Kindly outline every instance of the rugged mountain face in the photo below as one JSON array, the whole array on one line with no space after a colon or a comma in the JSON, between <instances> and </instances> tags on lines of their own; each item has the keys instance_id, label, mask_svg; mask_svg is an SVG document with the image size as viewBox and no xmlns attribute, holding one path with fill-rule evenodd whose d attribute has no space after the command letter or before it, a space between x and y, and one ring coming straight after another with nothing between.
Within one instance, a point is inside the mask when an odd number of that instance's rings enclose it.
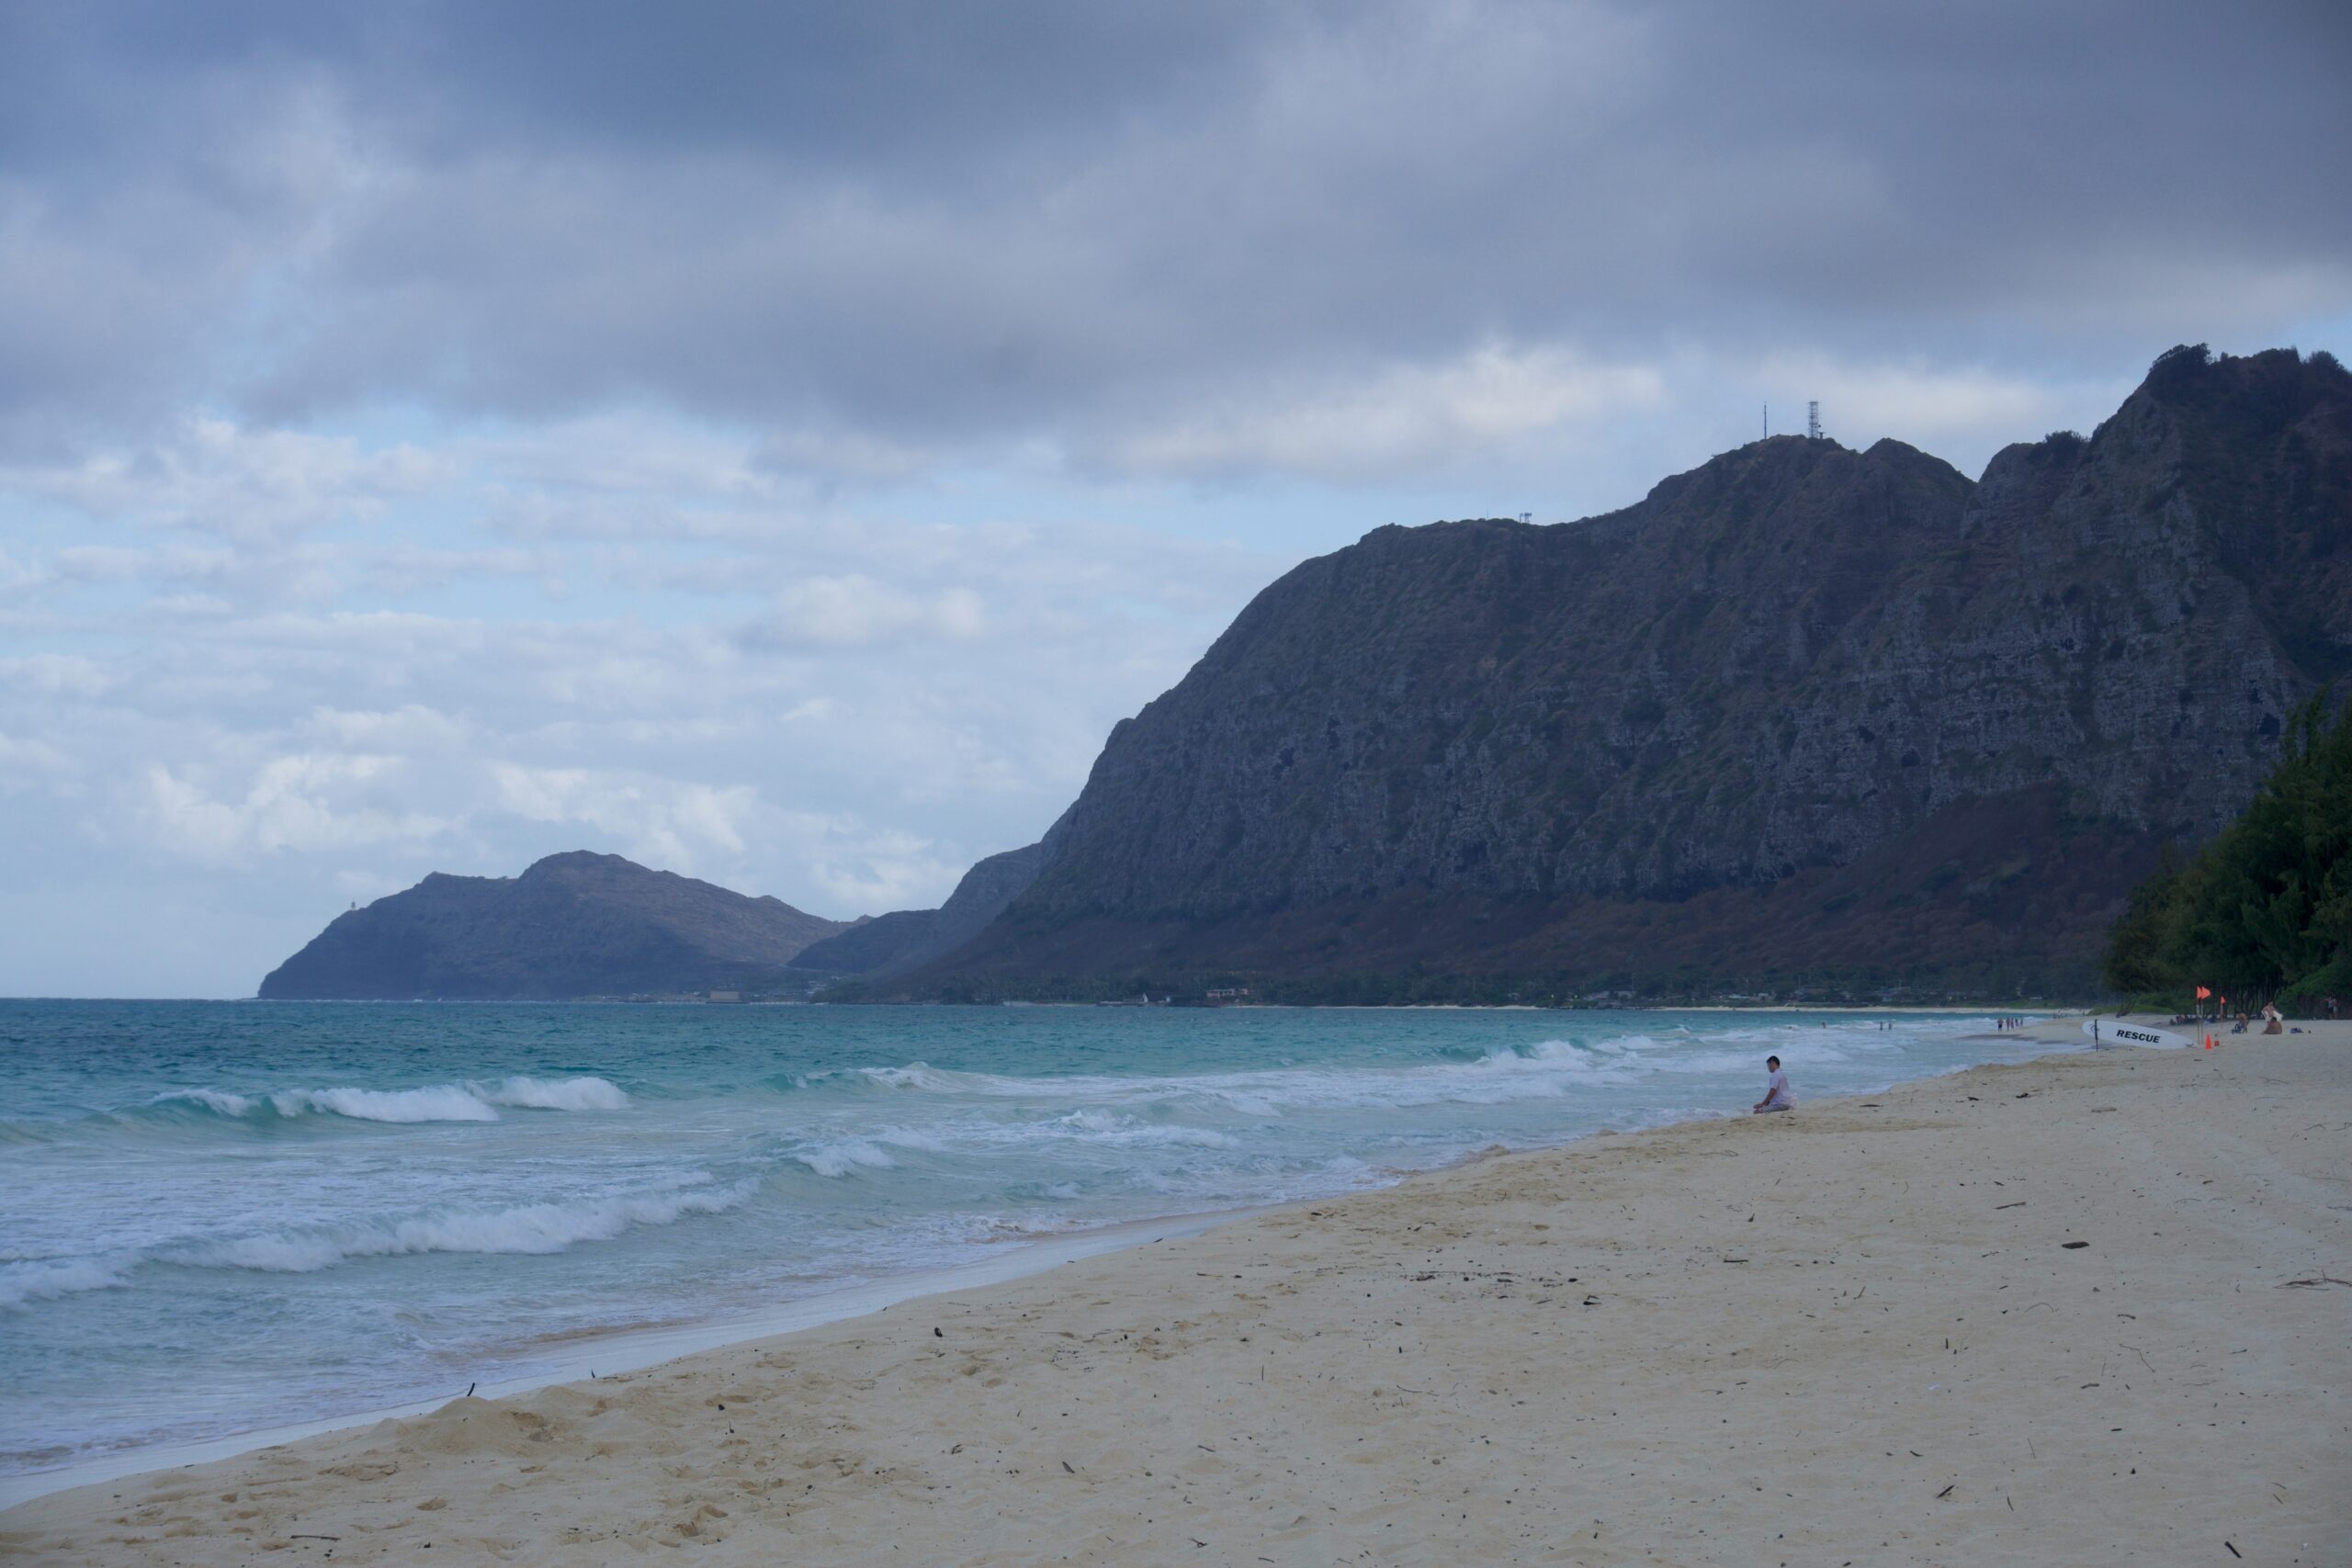
<instances>
[{"instance_id":1,"label":"rugged mountain face","mask_svg":"<svg viewBox=\"0 0 2352 1568\"><path fill-rule=\"evenodd\" d=\"M983 859L967 873L946 902L938 909L893 911L863 922L805 949L794 961L797 968L883 979L904 974L962 946L973 938L1035 880L1054 835L1048 833L1046 840Z\"/></svg>"},{"instance_id":2,"label":"rugged mountain face","mask_svg":"<svg viewBox=\"0 0 2352 1568\"><path fill-rule=\"evenodd\" d=\"M415 886L338 917L316 938L261 982L262 998L342 999L542 999L757 987L774 983L808 944L851 928L802 912L773 897L751 897L706 883L643 867L620 857L578 852L544 858L513 879L431 874Z\"/></svg>"},{"instance_id":3,"label":"rugged mountain face","mask_svg":"<svg viewBox=\"0 0 2352 1568\"><path fill-rule=\"evenodd\" d=\"M1488 520L1379 530L1269 586L1178 686L1116 728L1033 883L978 939L913 977L918 990L1034 993L1128 979L1319 976L1342 993L1350 977L1430 969L1569 986L1865 983L2087 988L2102 929L2164 840L2199 840L2229 820L2275 759L2282 717L2309 691L2352 670L2352 378L2329 357L2282 351L2215 362L2201 348L2173 352L2088 442L2068 434L2003 450L1978 480L1891 440L1862 452L1793 437L1758 442L1665 482L1624 512L1555 527Z\"/></svg>"}]
</instances>

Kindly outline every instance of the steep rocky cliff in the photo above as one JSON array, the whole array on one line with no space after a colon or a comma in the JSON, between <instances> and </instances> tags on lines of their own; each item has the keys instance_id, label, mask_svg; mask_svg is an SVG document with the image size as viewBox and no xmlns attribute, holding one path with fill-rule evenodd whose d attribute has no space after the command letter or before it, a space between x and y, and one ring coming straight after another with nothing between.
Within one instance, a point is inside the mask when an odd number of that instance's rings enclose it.
<instances>
[{"instance_id":1,"label":"steep rocky cliff","mask_svg":"<svg viewBox=\"0 0 2352 1568\"><path fill-rule=\"evenodd\" d=\"M2163 840L2206 838L2240 808L2274 759L2282 717L2304 694L2352 670L2352 378L2329 357L2282 351L2215 361L2200 348L2173 352L2090 440L2065 434L2001 451L1978 481L1892 440L1861 452L1790 436L1755 443L1663 483L1625 511L1556 527L1487 520L1381 530L1270 585L1176 687L1115 728L1033 884L978 939L913 977L934 994L1046 992L1141 978L1324 976L1328 994L1372 974L1453 972L1556 987L1890 984L2086 988L2104 924Z\"/></svg>"},{"instance_id":2,"label":"steep rocky cliff","mask_svg":"<svg viewBox=\"0 0 2352 1568\"><path fill-rule=\"evenodd\" d=\"M752 897L609 855L577 852L546 857L513 879L431 874L415 886L345 914L263 981L259 995L268 998L398 999L538 999L763 987L774 983L808 944L849 929L768 897Z\"/></svg>"}]
</instances>

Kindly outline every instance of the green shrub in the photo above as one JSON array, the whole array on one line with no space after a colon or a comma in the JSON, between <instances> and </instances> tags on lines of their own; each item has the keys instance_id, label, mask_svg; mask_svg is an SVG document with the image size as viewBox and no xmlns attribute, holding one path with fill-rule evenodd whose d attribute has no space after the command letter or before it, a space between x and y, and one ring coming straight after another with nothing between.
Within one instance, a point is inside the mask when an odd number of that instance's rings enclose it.
<instances>
[{"instance_id":1,"label":"green shrub","mask_svg":"<svg viewBox=\"0 0 2352 1568\"><path fill-rule=\"evenodd\" d=\"M2281 762L2241 817L2181 868L2168 862L2137 889L2112 931L2102 970L2109 986L2127 995L2178 992L2203 983L2244 1004L2266 996L2294 1003L2352 991L2352 705L2328 723L2324 693L2300 707L2286 728Z\"/></svg>"}]
</instances>

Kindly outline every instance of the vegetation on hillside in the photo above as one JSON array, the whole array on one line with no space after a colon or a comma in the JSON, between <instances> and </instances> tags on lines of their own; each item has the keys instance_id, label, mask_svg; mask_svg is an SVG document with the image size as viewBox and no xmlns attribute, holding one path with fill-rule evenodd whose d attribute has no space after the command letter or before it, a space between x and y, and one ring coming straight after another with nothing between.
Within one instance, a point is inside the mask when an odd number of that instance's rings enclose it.
<instances>
[{"instance_id":1,"label":"vegetation on hillside","mask_svg":"<svg viewBox=\"0 0 2352 1568\"><path fill-rule=\"evenodd\" d=\"M2109 986L2130 997L2184 998L2202 985L2232 998L2233 1010L2274 998L2289 1009L2306 1010L2321 997L2352 998L2352 704L2328 721L2324 694L2301 706L2287 728L2281 761L2241 818L2184 864L2172 857L2135 892L2111 935L2103 970Z\"/></svg>"}]
</instances>

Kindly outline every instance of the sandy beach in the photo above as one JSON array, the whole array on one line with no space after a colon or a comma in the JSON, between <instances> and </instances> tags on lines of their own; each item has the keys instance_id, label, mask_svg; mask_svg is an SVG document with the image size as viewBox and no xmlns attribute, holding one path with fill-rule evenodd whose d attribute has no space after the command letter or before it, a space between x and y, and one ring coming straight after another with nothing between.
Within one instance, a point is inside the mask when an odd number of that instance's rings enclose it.
<instances>
[{"instance_id":1,"label":"sandy beach","mask_svg":"<svg viewBox=\"0 0 2352 1568\"><path fill-rule=\"evenodd\" d=\"M617 1375L48 1495L0 1513L0 1556L54 1563L590 1563L623 1562L1088 1563L2352 1563L2352 1024L2282 1037L2230 1036L2217 1052L2109 1051L1975 1070L1875 1095L1491 1158L1374 1192L1255 1216L1005 1283Z\"/></svg>"}]
</instances>

